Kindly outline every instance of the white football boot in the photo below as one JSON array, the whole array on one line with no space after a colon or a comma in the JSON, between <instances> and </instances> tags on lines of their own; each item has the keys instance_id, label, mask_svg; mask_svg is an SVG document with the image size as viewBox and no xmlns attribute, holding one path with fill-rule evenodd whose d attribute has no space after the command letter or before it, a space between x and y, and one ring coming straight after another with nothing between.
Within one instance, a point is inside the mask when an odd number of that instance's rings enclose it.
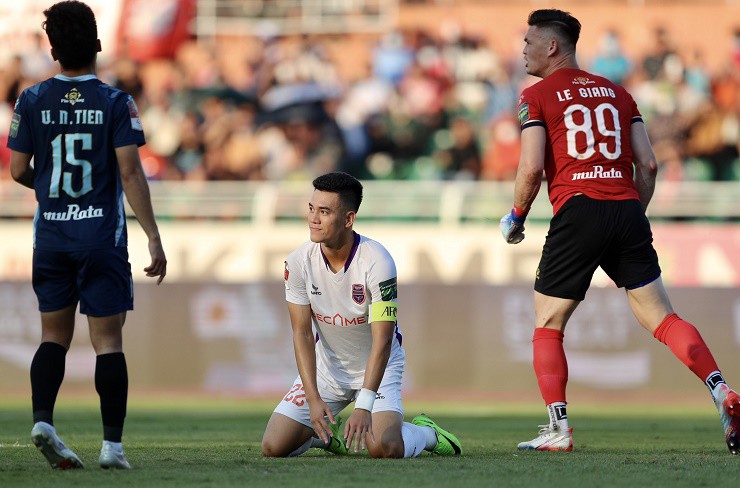
<instances>
[{"instance_id":1,"label":"white football boot","mask_svg":"<svg viewBox=\"0 0 740 488\"><path fill-rule=\"evenodd\" d=\"M99 459L100 467L104 469L132 469L126 458L123 449L117 449L110 443L104 441Z\"/></svg>"},{"instance_id":2,"label":"white football boot","mask_svg":"<svg viewBox=\"0 0 740 488\"><path fill-rule=\"evenodd\" d=\"M84 468L83 464L79 458L72 450L67 447L57 435L54 427L46 422L37 422L34 426L31 433L31 439L33 443L45 457L53 469L59 469L63 470Z\"/></svg>"},{"instance_id":3,"label":"white football boot","mask_svg":"<svg viewBox=\"0 0 740 488\"><path fill-rule=\"evenodd\" d=\"M726 385L722 383L714 390L713 395L715 400L715 404L718 409L720 417L725 434L726 441L729 449L732 454L737 455L740 453L740 396Z\"/></svg>"},{"instance_id":4,"label":"white football boot","mask_svg":"<svg viewBox=\"0 0 740 488\"><path fill-rule=\"evenodd\" d=\"M518 450L527 450L571 452L573 449L572 432L572 428L565 430L559 430L548 425L540 425L539 436L530 441L519 443Z\"/></svg>"}]
</instances>

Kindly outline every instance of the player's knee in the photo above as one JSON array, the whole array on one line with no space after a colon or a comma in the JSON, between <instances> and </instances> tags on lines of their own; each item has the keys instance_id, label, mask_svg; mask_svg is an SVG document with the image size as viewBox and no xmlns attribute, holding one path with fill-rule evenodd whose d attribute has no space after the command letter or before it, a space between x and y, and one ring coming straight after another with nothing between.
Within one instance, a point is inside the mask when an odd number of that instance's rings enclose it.
<instances>
[{"instance_id":1,"label":"player's knee","mask_svg":"<svg viewBox=\"0 0 740 488\"><path fill-rule=\"evenodd\" d=\"M368 450L371 457L376 458L403 458L404 454L404 446L402 440L396 440L392 441L381 441L380 443L373 445L368 445Z\"/></svg>"},{"instance_id":2,"label":"player's knee","mask_svg":"<svg viewBox=\"0 0 740 488\"><path fill-rule=\"evenodd\" d=\"M262 450L263 457L286 457L288 453L284 452L284 450L272 440L268 438L263 438L261 446Z\"/></svg>"}]
</instances>

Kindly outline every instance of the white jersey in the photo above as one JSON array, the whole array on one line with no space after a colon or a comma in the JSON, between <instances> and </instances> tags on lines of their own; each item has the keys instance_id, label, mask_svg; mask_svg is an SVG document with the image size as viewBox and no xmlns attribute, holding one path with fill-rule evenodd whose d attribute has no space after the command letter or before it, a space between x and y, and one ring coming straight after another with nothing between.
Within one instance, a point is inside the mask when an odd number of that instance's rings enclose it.
<instances>
[{"instance_id":1,"label":"white jersey","mask_svg":"<svg viewBox=\"0 0 740 488\"><path fill-rule=\"evenodd\" d=\"M291 253L285 264L285 278L286 300L291 303L311 306L312 322L317 338L316 350L317 372L326 381L341 387L358 389L362 387L366 367L372 344L372 337L370 325L370 307L372 303L384 301L397 302L397 276L395 264L390 254L380 243L355 233L355 240L345 267L336 273L332 272L318 243L307 242ZM402 337L397 324L388 366L404 366L405 354L401 345Z\"/></svg>"}]
</instances>

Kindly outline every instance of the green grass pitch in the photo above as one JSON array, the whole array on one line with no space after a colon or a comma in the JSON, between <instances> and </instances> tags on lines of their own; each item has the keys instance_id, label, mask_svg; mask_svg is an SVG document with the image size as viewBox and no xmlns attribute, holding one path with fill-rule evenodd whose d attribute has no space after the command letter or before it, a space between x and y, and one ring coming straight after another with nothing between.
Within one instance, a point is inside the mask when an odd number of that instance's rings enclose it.
<instances>
[{"instance_id":1,"label":"green grass pitch","mask_svg":"<svg viewBox=\"0 0 740 488\"><path fill-rule=\"evenodd\" d=\"M97 465L101 431L97 406L93 400L59 400L55 425L65 442L77 452L88 467L84 470L64 472L52 470L30 442L30 413L26 400L0 400L0 486L106 486L288 486L293 487L368 486L391 487L444 486L454 487L469 486L672 486L737 486L740 473L740 457L730 455L724 442L719 421L710 405L665 408L626 406L571 406L569 415L573 426L576 450L572 453L517 452L516 443L535 435L537 424L545 422L544 409L538 405L479 405L407 404L409 418L423 410L462 440L465 454L458 458L443 458L426 455L410 460L372 460L364 454L338 458L315 449L296 459L264 459L260 452L260 438L273 404L231 400L147 400L139 396L130 403L124 442L133 470L128 472L103 471Z\"/></svg>"}]
</instances>

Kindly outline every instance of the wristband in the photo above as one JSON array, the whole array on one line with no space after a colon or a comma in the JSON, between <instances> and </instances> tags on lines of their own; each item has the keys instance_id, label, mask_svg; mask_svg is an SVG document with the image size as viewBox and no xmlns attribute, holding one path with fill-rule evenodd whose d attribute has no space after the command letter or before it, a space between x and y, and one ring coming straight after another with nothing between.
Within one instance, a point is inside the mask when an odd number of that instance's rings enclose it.
<instances>
[{"instance_id":1,"label":"wristband","mask_svg":"<svg viewBox=\"0 0 740 488\"><path fill-rule=\"evenodd\" d=\"M523 224L526 219L527 213L525 210L514 206L512 209L511 213L512 221L518 224Z\"/></svg>"},{"instance_id":2,"label":"wristband","mask_svg":"<svg viewBox=\"0 0 740 488\"><path fill-rule=\"evenodd\" d=\"M376 396L376 392L370 390L362 387L355 401L355 409L362 409L367 411L372 412L373 407Z\"/></svg>"}]
</instances>

